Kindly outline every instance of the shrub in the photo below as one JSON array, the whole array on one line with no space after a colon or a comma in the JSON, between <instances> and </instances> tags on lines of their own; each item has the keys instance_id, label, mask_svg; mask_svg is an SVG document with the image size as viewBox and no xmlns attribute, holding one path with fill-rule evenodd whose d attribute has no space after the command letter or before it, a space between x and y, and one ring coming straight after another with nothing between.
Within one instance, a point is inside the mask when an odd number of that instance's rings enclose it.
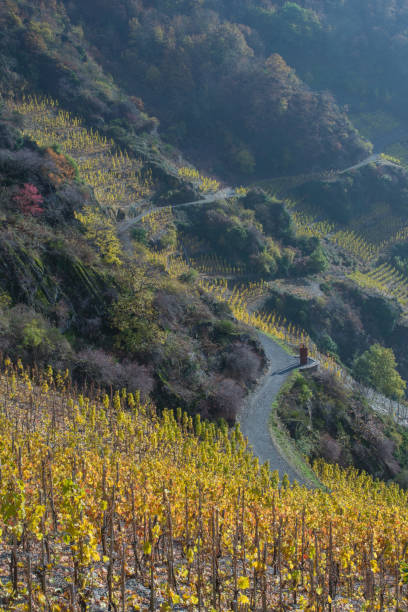
<instances>
[{"instance_id":1,"label":"shrub","mask_svg":"<svg viewBox=\"0 0 408 612\"><path fill-rule=\"evenodd\" d=\"M145 229L140 227L134 227L132 230L131 235L133 239L142 244L146 245L147 243L147 233Z\"/></svg>"},{"instance_id":2,"label":"shrub","mask_svg":"<svg viewBox=\"0 0 408 612\"><path fill-rule=\"evenodd\" d=\"M121 295L113 306L112 311L112 324L116 332L116 347L128 354L133 354L152 350L154 345L162 343L164 339L164 335L161 331L156 322L156 314L152 304L152 295L147 291L142 291L139 293L132 293L128 295Z\"/></svg>"},{"instance_id":3,"label":"shrub","mask_svg":"<svg viewBox=\"0 0 408 612\"><path fill-rule=\"evenodd\" d=\"M198 272L194 269L191 268L186 272L179 276L180 280L181 281L185 283L192 284L197 280L198 276Z\"/></svg>"},{"instance_id":4,"label":"shrub","mask_svg":"<svg viewBox=\"0 0 408 612\"><path fill-rule=\"evenodd\" d=\"M322 350L328 353L336 353L338 352L338 348L336 343L327 332L324 332L321 339L320 344Z\"/></svg>"},{"instance_id":5,"label":"shrub","mask_svg":"<svg viewBox=\"0 0 408 612\"><path fill-rule=\"evenodd\" d=\"M9 294L0 290L0 310L5 310L11 307L12 303L12 300Z\"/></svg>"},{"instance_id":6,"label":"shrub","mask_svg":"<svg viewBox=\"0 0 408 612\"><path fill-rule=\"evenodd\" d=\"M33 216L40 215L44 212L44 209L40 206L43 202L43 198L36 187L32 184L26 183L17 193L14 197L14 200L21 212L25 215L29 215L29 214Z\"/></svg>"},{"instance_id":7,"label":"shrub","mask_svg":"<svg viewBox=\"0 0 408 612\"><path fill-rule=\"evenodd\" d=\"M408 489L408 469L404 469L396 476L395 480L402 488L407 489Z\"/></svg>"},{"instance_id":8,"label":"shrub","mask_svg":"<svg viewBox=\"0 0 408 612\"><path fill-rule=\"evenodd\" d=\"M261 357L258 355L246 345L232 345L225 359L225 370L228 375L243 382L254 383L259 375L261 367Z\"/></svg>"},{"instance_id":9,"label":"shrub","mask_svg":"<svg viewBox=\"0 0 408 612\"><path fill-rule=\"evenodd\" d=\"M327 461L331 463L338 463L340 460L342 452L342 447L340 443L336 440L331 437L329 433L325 433L321 435L320 444L319 451L320 449L320 455Z\"/></svg>"},{"instance_id":10,"label":"shrub","mask_svg":"<svg viewBox=\"0 0 408 612\"><path fill-rule=\"evenodd\" d=\"M77 163L70 157L64 156L58 148L56 147L46 149L45 153L50 163L50 168L48 172L48 177L54 185L59 186L65 182L74 180L79 178L79 169Z\"/></svg>"},{"instance_id":11,"label":"shrub","mask_svg":"<svg viewBox=\"0 0 408 612\"><path fill-rule=\"evenodd\" d=\"M328 263L326 255L323 249L319 243L311 254L308 260L306 268L306 272L312 274L319 273L323 271L327 268Z\"/></svg>"},{"instance_id":12,"label":"shrub","mask_svg":"<svg viewBox=\"0 0 408 612\"><path fill-rule=\"evenodd\" d=\"M140 389L143 400L147 399L153 389L154 383L151 372L149 368L132 361L125 361L121 363L111 355L100 349L91 349L89 348L82 351L78 354L76 365L76 372L79 378L92 380L103 387L113 387L118 389L125 387L132 392Z\"/></svg>"},{"instance_id":13,"label":"shrub","mask_svg":"<svg viewBox=\"0 0 408 612\"><path fill-rule=\"evenodd\" d=\"M222 339L223 337L227 337L235 335L237 331L235 324L230 320L224 319L215 323L214 328L214 334L218 339Z\"/></svg>"},{"instance_id":14,"label":"shrub","mask_svg":"<svg viewBox=\"0 0 408 612\"><path fill-rule=\"evenodd\" d=\"M265 277L274 276L278 269L278 265L274 256L270 251L265 249L258 255L250 259L254 264L255 270L257 274L261 277Z\"/></svg>"},{"instance_id":15,"label":"shrub","mask_svg":"<svg viewBox=\"0 0 408 612\"><path fill-rule=\"evenodd\" d=\"M27 361L45 365L50 364L54 367L61 369L70 365L72 358L72 349L67 339L56 328L51 326L41 315L22 305L18 305L6 313L6 317L0 325L0 343L13 359L20 357Z\"/></svg>"},{"instance_id":16,"label":"shrub","mask_svg":"<svg viewBox=\"0 0 408 612\"><path fill-rule=\"evenodd\" d=\"M231 379L225 379L216 383L216 388L217 390L212 397L212 401L214 416L216 418L223 418L230 424L234 423L238 411L241 405L244 395L243 390L237 382Z\"/></svg>"},{"instance_id":17,"label":"shrub","mask_svg":"<svg viewBox=\"0 0 408 612\"><path fill-rule=\"evenodd\" d=\"M40 324L38 320L34 319L26 323L22 331L22 346L31 350L37 349L46 339L46 331L44 327Z\"/></svg>"}]
</instances>

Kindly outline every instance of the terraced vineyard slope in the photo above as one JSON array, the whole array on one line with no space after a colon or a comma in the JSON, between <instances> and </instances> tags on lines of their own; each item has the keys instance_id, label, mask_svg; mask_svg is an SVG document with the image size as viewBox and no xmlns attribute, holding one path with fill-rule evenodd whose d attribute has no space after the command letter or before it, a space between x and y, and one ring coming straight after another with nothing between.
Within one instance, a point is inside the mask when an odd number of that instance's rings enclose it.
<instances>
[{"instance_id":1,"label":"terraced vineyard slope","mask_svg":"<svg viewBox=\"0 0 408 612\"><path fill-rule=\"evenodd\" d=\"M57 102L51 99L40 99L30 97L21 101L11 101L9 105L10 109L22 115L24 119L24 135L31 137L40 147L51 147L56 144L64 154L70 156L76 162L81 178L93 187L95 196L102 207L115 219L120 209L126 215L134 215L143 202L153 195L154 189L151 171L145 167L142 159L131 158L117 147L114 142L101 135L95 130L86 128L80 119L60 108Z\"/></svg>"},{"instance_id":2,"label":"terraced vineyard slope","mask_svg":"<svg viewBox=\"0 0 408 612\"><path fill-rule=\"evenodd\" d=\"M160 418L152 405L141 405L137 393L73 395L68 377L50 370L31 373L5 360L0 377L0 458L2 467L0 517L2 558L0 595L3 609L101 609L170 609L174 606L191 609L332 610L407 610L407 553L408 531L407 493L358 473L319 463L314 470L328 490L311 490L285 482L278 490L278 478L248 453L240 429L229 431L180 413L164 412Z\"/></svg>"}]
</instances>

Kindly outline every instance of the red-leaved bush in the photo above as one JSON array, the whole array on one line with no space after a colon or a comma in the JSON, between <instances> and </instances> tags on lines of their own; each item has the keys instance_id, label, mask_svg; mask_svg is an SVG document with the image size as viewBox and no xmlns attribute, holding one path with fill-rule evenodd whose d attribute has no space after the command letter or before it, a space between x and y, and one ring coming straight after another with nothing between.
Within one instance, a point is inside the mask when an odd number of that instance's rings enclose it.
<instances>
[{"instance_id":1,"label":"red-leaved bush","mask_svg":"<svg viewBox=\"0 0 408 612\"><path fill-rule=\"evenodd\" d=\"M43 196L39 192L37 188L33 184L26 183L17 193L14 197L14 201L20 209L22 213L26 215L29 214L33 215L33 216L42 214L45 210L40 206L43 202Z\"/></svg>"}]
</instances>

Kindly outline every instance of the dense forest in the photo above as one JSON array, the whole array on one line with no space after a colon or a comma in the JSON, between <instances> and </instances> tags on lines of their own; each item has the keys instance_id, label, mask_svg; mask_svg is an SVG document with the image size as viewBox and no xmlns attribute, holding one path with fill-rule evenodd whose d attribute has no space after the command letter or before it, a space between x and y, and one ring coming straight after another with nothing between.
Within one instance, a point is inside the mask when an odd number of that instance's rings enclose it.
<instances>
[{"instance_id":1,"label":"dense forest","mask_svg":"<svg viewBox=\"0 0 408 612\"><path fill-rule=\"evenodd\" d=\"M292 61L288 62L279 44L269 44L275 37L272 22L287 19L289 30L300 17L291 14L289 2L282 18L275 13L276 6L262 14L257 6L205 2L155 3L117 3L113 12L110 5L101 3L96 24L93 15L94 4L71 2L68 9L74 20L82 24L91 40L98 48L103 64L129 92L142 97L160 118L162 132L166 139L184 148L213 171L242 176L286 174L328 166L342 166L364 155L366 147L330 94L313 91L297 74ZM299 50L310 36L313 25L308 13L301 13L301 27ZM271 16L271 31L260 31L259 22L266 24ZM277 22L275 31L282 28Z\"/></svg>"},{"instance_id":2,"label":"dense forest","mask_svg":"<svg viewBox=\"0 0 408 612\"><path fill-rule=\"evenodd\" d=\"M60 99L69 99L70 107L87 105L87 114L103 115L106 110L113 130L126 130L129 122L133 130L149 129L148 121L143 114L143 105L161 120L160 132L167 140L183 148L205 164L209 170L243 177L292 173L328 166L343 166L363 157L368 145L363 142L331 95L312 91L278 52L266 49L256 28L214 11L214 7L205 5L113 3L72 3L67 3L67 10L72 19L72 26L67 28L68 19L63 10L63 19L53 20L52 32L41 26L49 19L49 8L40 5L35 20L30 19L30 11L20 4L17 15L11 8L8 14L8 33L2 44L6 57L14 47L13 60L8 62L11 72L17 57L19 62L18 70L35 78L39 87ZM115 100L115 86L109 80L89 77L95 60L111 74L131 98L125 107ZM33 62L35 66L34 75L29 67Z\"/></svg>"},{"instance_id":3,"label":"dense forest","mask_svg":"<svg viewBox=\"0 0 408 612\"><path fill-rule=\"evenodd\" d=\"M160 120L160 132L167 141L182 148L216 174L246 178L291 174L323 168L344 167L363 157L370 146L351 125L356 114L364 111L387 110L401 123L404 134L406 65L404 57L407 8L404 3L366 2L358 6L350 2L235 2L231 4L207 2L145 3L128 1L109 2L66 2L60 6L20 3L17 9L9 0L2 10L8 32L2 41L4 74L10 84L11 73L26 73L42 89L78 108L86 101L88 114L96 119L108 111L110 129L125 136L129 124L136 131L149 130L156 125L153 114ZM381 142L390 135L379 126L373 142ZM116 79L97 76L95 62ZM119 99L117 84L129 95L126 101Z\"/></svg>"},{"instance_id":4,"label":"dense forest","mask_svg":"<svg viewBox=\"0 0 408 612\"><path fill-rule=\"evenodd\" d=\"M160 118L163 132L170 141L187 146L190 152L199 149L218 164L213 167L241 174L287 174L320 167L339 167L363 155L365 146L354 131L347 118L347 111L386 109L403 121L407 120L404 102L406 95L406 31L408 9L405 2L274 2L206 2L148 3L118 2L113 6L99 1L97 21L94 15L94 3L68 3L68 9L74 20L82 24L87 34L98 49L101 61L129 91L142 97Z\"/></svg>"}]
</instances>

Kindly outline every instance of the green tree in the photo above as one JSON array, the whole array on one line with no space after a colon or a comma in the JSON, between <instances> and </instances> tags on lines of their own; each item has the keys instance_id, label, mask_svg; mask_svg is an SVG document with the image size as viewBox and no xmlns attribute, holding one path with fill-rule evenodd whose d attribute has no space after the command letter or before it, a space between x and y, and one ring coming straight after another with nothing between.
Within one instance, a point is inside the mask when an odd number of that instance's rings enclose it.
<instances>
[{"instance_id":1,"label":"green tree","mask_svg":"<svg viewBox=\"0 0 408 612\"><path fill-rule=\"evenodd\" d=\"M324 271L327 267L328 263L326 255L321 245L319 243L311 254L307 263L307 273L315 274Z\"/></svg>"},{"instance_id":2,"label":"green tree","mask_svg":"<svg viewBox=\"0 0 408 612\"><path fill-rule=\"evenodd\" d=\"M243 147L238 151L236 152L234 161L236 166L239 170L241 172L249 175L254 173L256 164L253 154L248 149Z\"/></svg>"},{"instance_id":3,"label":"green tree","mask_svg":"<svg viewBox=\"0 0 408 612\"><path fill-rule=\"evenodd\" d=\"M46 337L46 331L39 323L36 319L34 319L27 323L24 328L23 331L22 343L24 347L29 348L35 349L41 345L41 343L45 341Z\"/></svg>"},{"instance_id":4,"label":"green tree","mask_svg":"<svg viewBox=\"0 0 408 612\"><path fill-rule=\"evenodd\" d=\"M157 320L157 314L153 303L155 292L157 288L154 279L150 278L146 269L142 267L133 266L122 272L121 283L121 291L116 301L112 306L111 323L116 335L116 346L127 353L133 354L150 350L156 345L164 342L165 335L158 325Z\"/></svg>"},{"instance_id":5,"label":"green tree","mask_svg":"<svg viewBox=\"0 0 408 612\"><path fill-rule=\"evenodd\" d=\"M371 347L355 360L353 367L353 373L356 379L371 386L388 397L395 399L401 399L404 395L406 383L401 377L396 369L397 364L393 351L378 344L371 345Z\"/></svg>"}]
</instances>

